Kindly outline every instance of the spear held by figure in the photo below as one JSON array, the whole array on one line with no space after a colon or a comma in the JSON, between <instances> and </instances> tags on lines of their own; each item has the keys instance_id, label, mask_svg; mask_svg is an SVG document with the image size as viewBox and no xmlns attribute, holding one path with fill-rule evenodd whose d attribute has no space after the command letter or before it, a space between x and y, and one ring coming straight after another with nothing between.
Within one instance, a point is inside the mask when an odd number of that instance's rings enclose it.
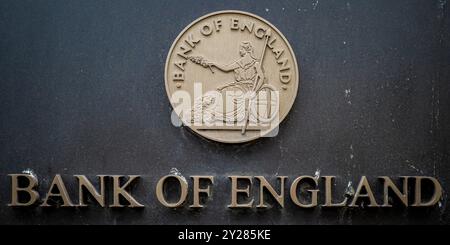
<instances>
[{"instance_id":1,"label":"spear held by figure","mask_svg":"<svg viewBox=\"0 0 450 245\"><path fill-rule=\"evenodd\" d=\"M262 66L266 49L267 49L267 45L271 35L271 30L269 29L267 29L264 36L265 36L265 42L263 48L262 46L261 57L259 63L259 69L262 69ZM244 124L241 133L243 135L244 135L248 126L249 116L249 108L250 104L248 101L247 110L245 111L245 115ZM255 81L254 84L252 93L253 91L255 94L262 84L264 78L258 76Z\"/></svg>"}]
</instances>

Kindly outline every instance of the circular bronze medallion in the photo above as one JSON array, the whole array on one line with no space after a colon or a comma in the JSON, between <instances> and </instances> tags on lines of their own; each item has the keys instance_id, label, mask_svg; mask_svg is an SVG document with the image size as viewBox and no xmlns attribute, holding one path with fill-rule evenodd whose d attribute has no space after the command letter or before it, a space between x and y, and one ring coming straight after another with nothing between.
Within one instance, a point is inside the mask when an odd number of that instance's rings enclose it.
<instances>
[{"instance_id":1,"label":"circular bronze medallion","mask_svg":"<svg viewBox=\"0 0 450 245\"><path fill-rule=\"evenodd\" d=\"M279 123L285 118L292 106L296 97L299 81L299 74L296 59L292 49L287 40L277 28L262 18L249 13L238 11L222 11L209 14L196 20L184 29L174 42L168 54L165 70L165 81L167 93L174 110L172 118L180 118L181 122L198 134L209 139L225 143L240 143L250 141L262 137L274 137L278 132Z\"/></svg>"}]
</instances>

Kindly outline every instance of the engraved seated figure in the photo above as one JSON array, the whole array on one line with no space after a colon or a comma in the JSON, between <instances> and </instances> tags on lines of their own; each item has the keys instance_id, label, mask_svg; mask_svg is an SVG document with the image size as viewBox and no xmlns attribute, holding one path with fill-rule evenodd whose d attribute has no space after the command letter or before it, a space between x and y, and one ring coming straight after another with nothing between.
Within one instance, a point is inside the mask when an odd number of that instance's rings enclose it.
<instances>
[{"instance_id":1,"label":"engraved seated figure","mask_svg":"<svg viewBox=\"0 0 450 245\"><path fill-rule=\"evenodd\" d=\"M217 92L224 92L228 90L237 89L244 93L250 92L257 92L263 83L264 79L264 75L259 60L254 57L254 49L250 42L244 41L239 45L239 52L240 58L227 65L207 61L201 57L190 57L190 60L205 67L209 67L214 74L214 72L212 68L215 67L221 71L226 72L234 71L234 75L235 81L232 82L217 88ZM203 115L208 114L209 116L207 121L214 121L214 118L226 121L237 121L242 120L246 110L245 105L241 103L245 98L244 94L241 94L234 98L234 103L240 105L232 111L223 112L222 109L217 107L216 99L212 96L206 95L196 99L194 102L194 107L192 111L193 115L192 121L202 121L202 115L198 113L203 111Z\"/></svg>"},{"instance_id":2,"label":"engraved seated figure","mask_svg":"<svg viewBox=\"0 0 450 245\"><path fill-rule=\"evenodd\" d=\"M231 85L238 84L242 86L246 91L255 91L255 88L258 88L260 84L264 79L264 75L258 60L254 56L254 50L250 42L241 42L239 49L239 54L241 58L227 65L211 62L208 65L212 67L215 67L224 72L234 71L235 77L235 82L226 85L217 89L220 90Z\"/></svg>"}]
</instances>

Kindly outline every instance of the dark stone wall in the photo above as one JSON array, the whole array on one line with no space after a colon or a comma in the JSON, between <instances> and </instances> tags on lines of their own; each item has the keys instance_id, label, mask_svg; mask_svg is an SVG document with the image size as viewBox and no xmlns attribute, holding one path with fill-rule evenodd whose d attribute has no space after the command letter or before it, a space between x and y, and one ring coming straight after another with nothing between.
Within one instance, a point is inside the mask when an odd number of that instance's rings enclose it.
<instances>
[{"instance_id":1,"label":"dark stone wall","mask_svg":"<svg viewBox=\"0 0 450 245\"><path fill-rule=\"evenodd\" d=\"M377 186L376 176L424 175L438 177L445 191L450 188L450 82L449 3L445 0L347 1L306 0L302 1L61 1L0 1L0 224L347 224L429 224L450 223L447 192L439 204L430 209L383 209L357 208L304 210L296 207L286 198L286 209L234 211L226 208L229 201L229 174L265 175L273 184L275 175L289 175L288 184L298 175L313 175L318 169L322 175L337 175L336 196L340 199L349 181L357 182L361 175L367 175L373 185ZM299 62L301 79L297 99L291 112L282 124L278 136L240 145L226 145L207 141L193 134L186 128L175 128L170 121L171 108L164 87L164 68L166 56L173 41L183 28L198 17L211 12L232 9L251 12L268 20L281 30L292 46ZM86 174L94 181L95 174L139 174L143 177L133 190L133 194L145 205L145 209L103 209L94 205L86 209L74 208L65 209L13 208L6 206L10 201L10 180L6 174L20 172L30 168L40 179L40 193L44 195L55 173L62 174L72 198L77 201L75 174ZM216 175L212 199L202 211L185 208L173 210L162 207L155 198L154 188L158 179L168 172L175 167L185 176L203 174Z\"/></svg>"}]
</instances>

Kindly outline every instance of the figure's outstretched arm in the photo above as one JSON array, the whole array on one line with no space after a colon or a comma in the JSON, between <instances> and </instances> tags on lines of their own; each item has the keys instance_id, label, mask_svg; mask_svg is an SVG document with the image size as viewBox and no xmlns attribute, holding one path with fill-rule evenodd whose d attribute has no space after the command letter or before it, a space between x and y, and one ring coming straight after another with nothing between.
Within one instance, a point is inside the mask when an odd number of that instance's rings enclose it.
<instances>
[{"instance_id":1,"label":"figure's outstretched arm","mask_svg":"<svg viewBox=\"0 0 450 245\"><path fill-rule=\"evenodd\" d=\"M216 67L220 70L224 72L229 72L234 70L238 68L239 68L239 64L237 62L233 62L233 63L227 65L219 64L213 62L212 61L211 66L215 66Z\"/></svg>"}]
</instances>

